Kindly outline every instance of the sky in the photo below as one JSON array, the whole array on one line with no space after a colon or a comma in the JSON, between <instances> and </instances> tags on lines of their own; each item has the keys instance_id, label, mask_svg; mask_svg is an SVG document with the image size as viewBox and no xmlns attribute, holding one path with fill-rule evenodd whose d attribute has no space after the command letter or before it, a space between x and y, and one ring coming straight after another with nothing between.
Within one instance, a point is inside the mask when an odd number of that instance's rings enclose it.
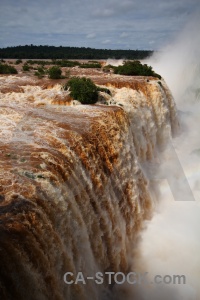
<instances>
[{"instance_id":1,"label":"sky","mask_svg":"<svg viewBox=\"0 0 200 300\"><path fill-rule=\"evenodd\" d=\"M66 46L85 47L109 49L130 49L153 50L159 50L183 28L192 17L194 12L200 9L200 0L33 0L0 0L0 48L19 45L43 45Z\"/></svg>"}]
</instances>

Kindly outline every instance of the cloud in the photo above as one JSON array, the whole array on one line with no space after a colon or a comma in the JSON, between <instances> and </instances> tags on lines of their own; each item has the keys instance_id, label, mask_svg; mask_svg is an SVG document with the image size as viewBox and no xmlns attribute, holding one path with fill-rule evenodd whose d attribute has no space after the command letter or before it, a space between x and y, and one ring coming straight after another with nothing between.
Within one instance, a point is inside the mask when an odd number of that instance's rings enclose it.
<instances>
[{"instance_id":1,"label":"cloud","mask_svg":"<svg viewBox=\"0 0 200 300\"><path fill-rule=\"evenodd\" d=\"M113 15L115 14L113 13L115 13L113 9L105 8L107 9L98 9L93 12L93 16L96 17L109 17Z\"/></svg>"},{"instance_id":2,"label":"cloud","mask_svg":"<svg viewBox=\"0 0 200 300\"><path fill-rule=\"evenodd\" d=\"M111 41L109 39L105 39L107 40L102 41L102 44L109 44Z\"/></svg>"},{"instance_id":3,"label":"cloud","mask_svg":"<svg viewBox=\"0 0 200 300\"><path fill-rule=\"evenodd\" d=\"M138 1L128 0L101 0L101 2L96 0L78 0L59 0L56 2L53 0L37 0L33 1L23 0L18 0L17 7L14 0L1 0L0 21L0 33L3 40L0 41L0 47L7 45L29 44L29 40L31 44L41 44L41 35L44 44L53 43L53 45L71 45L101 48L102 42L110 48L116 49L123 48L121 49L133 48L148 49L151 41L156 41L153 45L158 50L170 38L186 24L193 11L198 10L200 5L199 0L168 0L142 0ZM48 36L50 34L54 37L50 40Z\"/></svg>"},{"instance_id":4,"label":"cloud","mask_svg":"<svg viewBox=\"0 0 200 300\"><path fill-rule=\"evenodd\" d=\"M129 36L129 33L125 32L123 32L120 34L120 38L125 38Z\"/></svg>"},{"instance_id":5,"label":"cloud","mask_svg":"<svg viewBox=\"0 0 200 300\"><path fill-rule=\"evenodd\" d=\"M96 37L96 34L94 33L89 33L91 34L87 34L86 38L87 38L91 39Z\"/></svg>"}]
</instances>

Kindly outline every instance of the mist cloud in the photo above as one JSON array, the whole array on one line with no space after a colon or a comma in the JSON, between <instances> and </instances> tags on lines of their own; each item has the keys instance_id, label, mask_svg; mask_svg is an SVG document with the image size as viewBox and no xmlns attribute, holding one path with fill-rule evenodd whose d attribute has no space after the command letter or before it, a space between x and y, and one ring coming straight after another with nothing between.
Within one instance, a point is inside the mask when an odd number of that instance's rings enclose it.
<instances>
[{"instance_id":1,"label":"mist cloud","mask_svg":"<svg viewBox=\"0 0 200 300\"><path fill-rule=\"evenodd\" d=\"M181 134L173 140L173 144L184 172L193 194L195 201L187 201L187 196L183 189L178 191L180 199L176 199L170 188L168 180L169 172L163 173L166 179L156 183L158 188L156 196L157 202L158 200L156 211L152 220L147 222L147 226L141 237L141 241L138 252L139 256L135 260L138 267L155 274L181 274L186 276L187 280L187 285L176 286L172 299L183 300L195 300L200 298L200 292L199 283L200 273L199 269L200 261L200 243L199 239L200 233L200 142L199 134L200 120L200 103L196 91L198 91L200 84L200 39L199 34L200 16L197 12L185 27L179 36L160 53L152 57L150 62L156 71L163 75L173 94L178 107L181 126ZM181 179L171 158L168 154L164 160L161 159L160 170L164 165L168 165L167 170L172 169L172 174L176 174L174 182ZM153 293L152 297L148 295L148 289L141 291L144 300L154 300L158 299ZM167 291L169 294L170 286Z\"/></svg>"}]
</instances>

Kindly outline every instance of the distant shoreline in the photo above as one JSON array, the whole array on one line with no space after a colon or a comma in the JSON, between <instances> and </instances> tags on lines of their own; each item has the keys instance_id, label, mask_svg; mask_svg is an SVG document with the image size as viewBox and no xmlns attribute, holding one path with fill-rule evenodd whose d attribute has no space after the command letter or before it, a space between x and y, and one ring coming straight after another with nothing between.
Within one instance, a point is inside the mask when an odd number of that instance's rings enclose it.
<instances>
[{"instance_id":1,"label":"distant shoreline","mask_svg":"<svg viewBox=\"0 0 200 300\"><path fill-rule=\"evenodd\" d=\"M24 46L17 46L4 48L0 48L0 59L43 59L41 60L48 59L66 59L81 60L79 59L88 60L103 60L111 58L112 59L143 59L148 57L152 55L154 51L150 50L123 50L99 49L80 47L68 47L42 46L26 45Z\"/></svg>"}]
</instances>

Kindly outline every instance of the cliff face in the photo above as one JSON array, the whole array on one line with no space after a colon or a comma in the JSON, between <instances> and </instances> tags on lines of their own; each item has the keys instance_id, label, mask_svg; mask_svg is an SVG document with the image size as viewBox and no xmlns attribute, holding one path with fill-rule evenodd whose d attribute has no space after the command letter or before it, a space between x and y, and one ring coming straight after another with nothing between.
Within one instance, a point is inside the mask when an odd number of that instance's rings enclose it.
<instances>
[{"instance_id":1,"label":"cliff face","mask_svg":"<svg viewBox=\"0 0 200 300\"><path fill-rule=\"evenodd\" d=\"M20 86L17 91L0 93L0 161L0 294L2 299L99 299L103 288L90 281L86 284L66 285L63 280L64 272L76 273L81 271L87 276L92 276L98 271L128 272L130 255L136 236L142 225L143 220L151 215L152 202L148 186L148 180L143 174L140 163L152 159L155 155L157 147L162 146L167 137L175 132L178 127L174 102L164 82L160 85L156 80L133 79L128 81L106 80L96 83L108 85L112 92L112 97L104 95L110 105L72 106L72 101L59 85L47 89L33 85ZM17 78L9 76L13 84L17 85ZM4 76L1 80L2 85L8 80Z\"/></svg>"}]
</instances>

